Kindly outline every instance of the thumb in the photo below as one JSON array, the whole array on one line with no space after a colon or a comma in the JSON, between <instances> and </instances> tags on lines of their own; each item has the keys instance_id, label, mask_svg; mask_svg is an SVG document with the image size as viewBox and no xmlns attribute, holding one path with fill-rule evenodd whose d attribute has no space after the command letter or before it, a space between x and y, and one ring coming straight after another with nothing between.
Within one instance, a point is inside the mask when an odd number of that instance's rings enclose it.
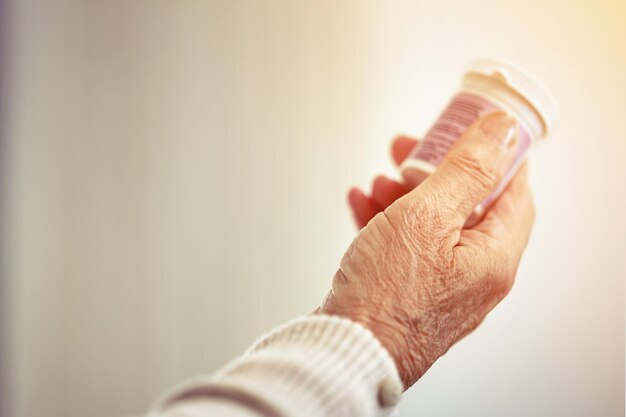
<instances>
[{"instance_id":1,"label":"thumb","mask_svg":"<svg viewBox=\"0 0 626 417\"><path fill-rule=\"evenodd\" d=\"M470 127L455 144L445 157L435 172L415 190L417 194L425 195L435 199L438 204L438 210L445 218L452 219L455 224L450 226L461 228L475 207L491 193L502 179L513 163L517 141L517 123L515 119L503 112L499 111L484 116Z\"/></svg>"}]
</instances>

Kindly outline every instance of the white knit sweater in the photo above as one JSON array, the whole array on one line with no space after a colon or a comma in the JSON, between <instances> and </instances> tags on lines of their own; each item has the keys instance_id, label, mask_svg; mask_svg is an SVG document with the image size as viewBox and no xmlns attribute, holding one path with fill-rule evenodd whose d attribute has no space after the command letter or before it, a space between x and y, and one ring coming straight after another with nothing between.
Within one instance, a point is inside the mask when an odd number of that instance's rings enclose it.
<instances>
[{"instance_id":1,"label":"white knit sweater","mask_svg":"<svg viewBox=\"0 0 626 417\"><path fill-rule=\"evenodd\" d=\"M400 399L403 388L392 358L370 331L358 324L346 319L333 316L315 315L295 320L273 331L258 341L242 356L212 376L200 377L182 384L164 396L157 404L150 415L157 417L257 417L262 416L307 417L311 416L330 417L348 416L369 417L388 415Z\"/></svg>"}]
</instances>

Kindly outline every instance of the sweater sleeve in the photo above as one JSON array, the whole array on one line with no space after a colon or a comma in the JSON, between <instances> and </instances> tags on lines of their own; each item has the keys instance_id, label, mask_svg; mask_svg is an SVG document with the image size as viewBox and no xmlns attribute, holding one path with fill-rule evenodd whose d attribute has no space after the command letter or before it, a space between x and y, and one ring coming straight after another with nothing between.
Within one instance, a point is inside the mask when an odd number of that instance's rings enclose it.
<instances>
[{"instance_id":1,"label":"sweater sleeve","mask_svg":"<svg viewBox=\"0 0 626 417\"><path fill-rule=\"evenodd\" d=\"M399 401L403 388L392 358L370 331L362 326L347 319L334 316L314 315L295 320L273 331L259 340L241 357L231 363L211 377L200 377L182 384L174 389L158 402L151 415L161 417L205 417L216 416L239 417L291 417L300 416L343 417L348 416L371 417L388 415Z\"/></svg>"}]
</instances>

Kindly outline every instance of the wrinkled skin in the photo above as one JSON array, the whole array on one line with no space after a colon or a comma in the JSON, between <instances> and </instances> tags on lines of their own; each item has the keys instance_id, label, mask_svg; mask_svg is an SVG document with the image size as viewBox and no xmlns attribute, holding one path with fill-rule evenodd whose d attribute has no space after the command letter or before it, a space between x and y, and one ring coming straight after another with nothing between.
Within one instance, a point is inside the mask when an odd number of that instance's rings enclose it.
<instances>
[{"instance_id":1,"label":"wrinkled skin","mask_svg":"<svg viewBox=\"0 0 626 417\"><path fill-rule=\"evenodd\" d=\"M357 223L362 229L347 251L333 280L332 290L316 312L344 316L362 324L373 332L394 358L405 387L409 387L423 375L431 365L455 343L478 326L485 316L511 289L519 262L529 236L534 216L532 199L527 180L527 167L523 166L504 192L480 223L470 229L462 227L471 210L494 189L513 160L513 151L517 136L515 122L503 113L493 113L480 120L466 132L442 162L437 171L416 188L410 191L402 184L383 177L376 179L370 197L356 189L351 191L349 198ZM394 143L393 152L396 163L401 162L415 143L412 139L400 138Z\"/></svg>"}]
</instances>

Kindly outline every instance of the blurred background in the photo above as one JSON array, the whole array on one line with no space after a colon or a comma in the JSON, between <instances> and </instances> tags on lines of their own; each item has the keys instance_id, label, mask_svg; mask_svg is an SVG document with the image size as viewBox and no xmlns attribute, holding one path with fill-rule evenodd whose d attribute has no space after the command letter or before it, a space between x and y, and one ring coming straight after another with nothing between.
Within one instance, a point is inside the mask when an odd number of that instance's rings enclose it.
<instances>
[{"instance_id":1,"label":"blurred background","mask_svg":"<svg viewBox=\"0 0 626 417\"><path fill-rule=\"evenodd\" d=\"M459 84L465 64L478 57L507 58L534 73L555 93L563 112L556 132L531 155L531 177L539 216L512 293L476 332L451 349L404 397L398 416L624 416L624 282L626 275L626 135L623 129L626 94L626 3L622 1L527 0L423 1L293 1L3 0L2 7L1 91L2 267L1 283L0 406L4 417L111 417L141 414L161 392L182 379L215 370L272 327L314 309L324 297L342 254L356 233L344 198L350 185L367 186L376 173L395 174L388 153L389 140L399 132L422 136Z\"/></svg>"}]
</instances>

